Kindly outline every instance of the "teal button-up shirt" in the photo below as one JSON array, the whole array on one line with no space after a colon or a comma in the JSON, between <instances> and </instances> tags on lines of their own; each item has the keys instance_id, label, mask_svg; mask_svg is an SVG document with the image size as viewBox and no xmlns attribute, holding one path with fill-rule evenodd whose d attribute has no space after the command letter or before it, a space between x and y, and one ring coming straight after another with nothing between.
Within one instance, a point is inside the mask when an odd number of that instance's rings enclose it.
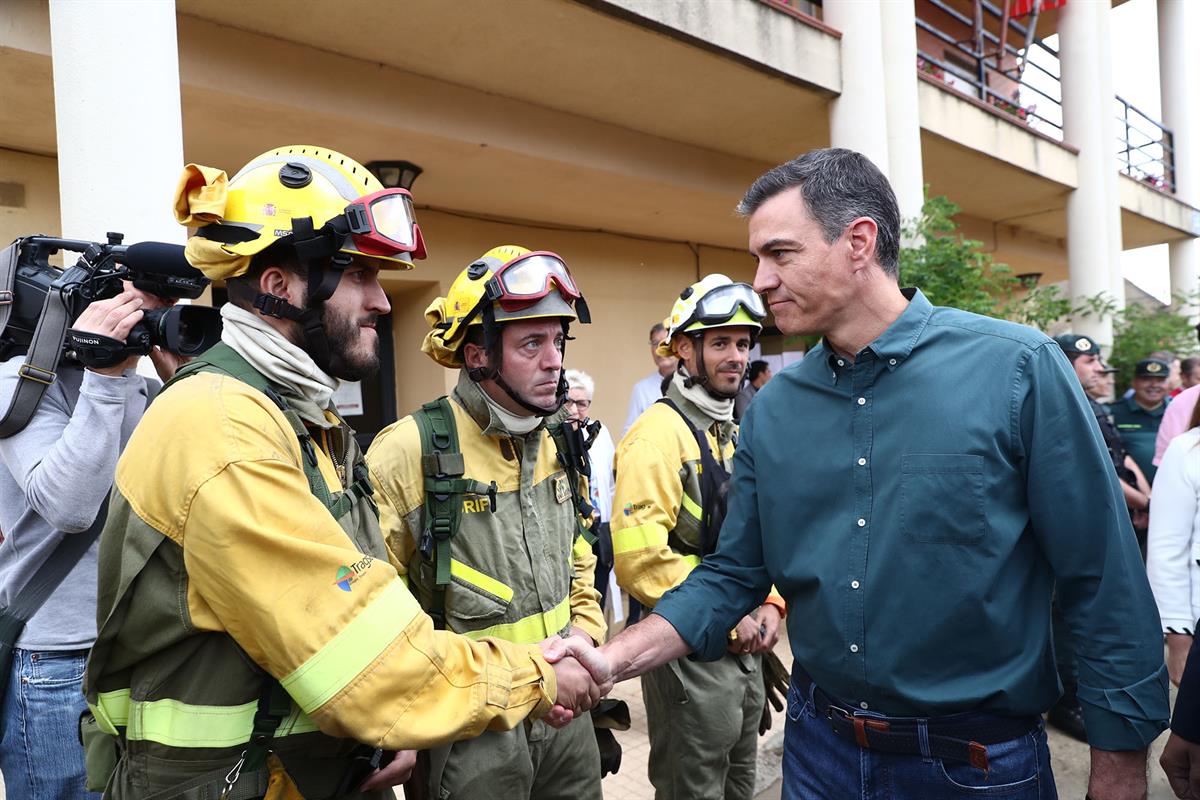
<instances>
[{"instance_id":1,"label":"teal button-up shirt","mask_svg":"<svg viewBox=\"0 0 1200 800\"><path fill-rule=\"evenodd\" d=\"M1070 364L1052 339L1023 326L932 305L917 291L900 317L852 361L821 344L763 387L743 420L732 479L729 509L716 550L656 607L702 660L716 659L724 652L727 632L775 586L788 602L787 624L793 655L819 685L846 705L891 715L932 716L975 710L1007 715L1031 715L1045 711L1061 693L1051 646L1050 600L1053 587L1074 635L1079 663L1079 693L1092 746L1112 750L1143 748L1165 728L1169 717L1166 673L1157 612L1121 493L1096 422Z\"/></svg>"},{"instance_id":2,"label":"teal button-up shirt","mask_svg":"<svg viewBox=\"0 0 1200 800\"><path fill-rule=\"evenodd\" d=\"M1112 416L1119 435L1127 450L1139 467L1149 483L1153 483L1157 468L1153 464L1158 430L1169 400L1165 400L1154 410L1145 410L1131 397L1118 399L1111 407Z\"/></svg>"}]
</instances>

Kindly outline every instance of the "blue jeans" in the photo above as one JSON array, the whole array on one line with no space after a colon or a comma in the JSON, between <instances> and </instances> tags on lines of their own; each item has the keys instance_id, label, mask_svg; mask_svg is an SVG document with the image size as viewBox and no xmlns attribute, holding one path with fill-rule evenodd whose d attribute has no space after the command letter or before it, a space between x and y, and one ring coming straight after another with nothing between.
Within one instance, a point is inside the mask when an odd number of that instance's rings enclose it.
<instances>
[{"instance_id":1,"label":"blue jeans","mask_svg":"<svg viewBox=\"0 0 1200 800\"><path fill-rule=\"evenodd\" d=\"M968 764L924 756L887 753L861 748L851 741L837 736L823 717L818 717L809 690L799 691L794 682L789 686L783 767L782 800L961 800L965 798L1004 798L1008 800L1057 800L1044 727L1012 741L988 745L989 771L983 771Z\"/></svg>"},{"instance_id":2,"label":"blue jeans","mask_svg":"<svg viewBox=\"0 0 1200 800\"><path fill-rule=\"evenodd\" d=\"M82 681L87 651L31 651L16 649L7 688L0 705L0 771L3 775L8 800L99 800L100 794L86 792L83 750L78 735L79 716L86 706L82 692Z\"/></svg>"}]
</instances>

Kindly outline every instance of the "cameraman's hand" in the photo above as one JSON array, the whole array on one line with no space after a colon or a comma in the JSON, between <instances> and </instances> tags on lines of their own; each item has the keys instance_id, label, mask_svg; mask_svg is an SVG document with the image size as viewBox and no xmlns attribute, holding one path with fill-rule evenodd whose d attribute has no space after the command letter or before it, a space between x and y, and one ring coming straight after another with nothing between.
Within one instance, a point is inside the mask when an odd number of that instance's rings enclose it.
<instances>
[{"instance_id":1,"label":"cameraman's hand","mask_svg":"<svg viewBox=\"0 0 1200 800\"><path fill-rule=\"evenodd\" d=\"M72 326L75 330L94 333L125 342L132 328L143 318L143 300L136 292L126 291L111 298L94 302L85 309ZM88 370L107 376L118 377L126 370L136 366L137 357L133 356L119 364L108 368L87 367Z\"/></svg>"},{"instance_id":2,"label":"cameraman's hand","mask_svg":"<svg viewBox=\"0 0 1200 800\"><path fill-rule=\"evenodd\" d=\"M182 365L192 360L190 357L179 355L166 350L159 346L153 346L149 356L160 379L164 384L171 380Z\"/></svg>"}]
</instances>

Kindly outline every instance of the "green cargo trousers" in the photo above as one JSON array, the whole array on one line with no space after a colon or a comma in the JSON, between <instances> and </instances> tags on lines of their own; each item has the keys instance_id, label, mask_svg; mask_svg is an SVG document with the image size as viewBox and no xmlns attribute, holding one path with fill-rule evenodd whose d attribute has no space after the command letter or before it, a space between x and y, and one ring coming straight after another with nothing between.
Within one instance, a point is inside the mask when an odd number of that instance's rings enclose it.
<instances>
[{"instance_id":1,"label":"green cargo trousers","mask_svg":"<svg viewBox=\"0 0 1200 800\"><path fill-rule=\"evenodd\" d=\"M717 662L698 662L684 658L667 663L641 676L650 739L649 778L655 789L656 800L752 800L754 794L758 728L765 699L760 656L726 654Z\"/></svg>"},{"instance_id":2,"label":"green cargo trousers","mask_svg":"<svg viewBox=\"0 0 1200 800\"><path fill-rule=\"evenodd\" d=\"M440 780L440 791L431 792L432 797L444 800L602 800L599 752L590 714L584 714L560 730L539 721L526 721L510 731L489 731L474 739L457 742L452 745Z\"/></svg>"}]
</instances>

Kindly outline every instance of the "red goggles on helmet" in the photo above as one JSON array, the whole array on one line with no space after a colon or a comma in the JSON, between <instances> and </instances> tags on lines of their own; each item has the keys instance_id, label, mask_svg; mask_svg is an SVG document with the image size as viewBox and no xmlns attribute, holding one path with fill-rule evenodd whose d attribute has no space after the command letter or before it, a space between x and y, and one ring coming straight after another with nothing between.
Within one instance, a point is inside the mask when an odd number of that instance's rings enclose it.
<instances>
[{"instance_id":1,"label":"red goggles on helmet","mask_svg":"<svg viewBox=\"0 0 1200 800\"><path fill-rule=\"evenodd\" d=\"M399 188L389 188L362 197L347 206L345 212L356 249L368 256L393 256L398 252L411 253L415 259L424 259L426 255L425 245L419 226L416 222L410 191Z\"/></svg>"},{"instance_id":2,"label":"red goggles on helmet","mask_svg":"<svg viewBox=\"0 0 1200 800\"><path fill-rule=\"evenodd\" d=\"M558 255L547 251L536 251L518 257L498 268L489 281L487 299L499 303L506 311L517 311L545 297L555 288L566 301L579 301L582 296L565 263Z\"/></svg>"}]
</instances>

